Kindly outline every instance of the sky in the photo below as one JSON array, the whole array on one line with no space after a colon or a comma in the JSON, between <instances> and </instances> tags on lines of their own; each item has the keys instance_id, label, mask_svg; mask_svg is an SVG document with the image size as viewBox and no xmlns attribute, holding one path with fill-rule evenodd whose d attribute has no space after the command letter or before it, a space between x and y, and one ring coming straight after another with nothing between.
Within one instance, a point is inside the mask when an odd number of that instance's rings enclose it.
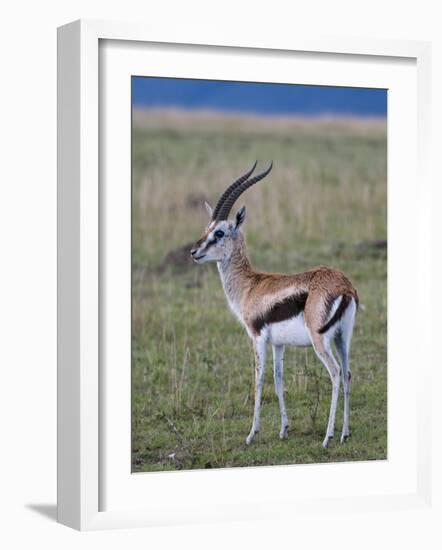
<instances>
[{"instance_id":1,"label":"sky","mask_svg":"<svg viewBox=\"0 0 442 550\"><path fill-rule=\"evenodd\" d=\"M205 109L226 112L236 112L263 115L298 115L311 116L332 115L382 117L387 116L387 90L379 89L324 86L215 81L149 77L132 77L132 103L135 108L160 108Z\"/></svg>"}]
</instances>

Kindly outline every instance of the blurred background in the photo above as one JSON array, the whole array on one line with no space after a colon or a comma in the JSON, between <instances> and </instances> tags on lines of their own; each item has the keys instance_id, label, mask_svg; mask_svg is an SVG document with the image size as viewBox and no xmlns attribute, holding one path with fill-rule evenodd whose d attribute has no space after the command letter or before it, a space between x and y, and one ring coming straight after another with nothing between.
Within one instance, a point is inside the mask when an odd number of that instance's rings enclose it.
<instances>
[{"instance_id":1,"label":"blurred background","mask_svg":"<svg viewBox=\"0 0 442 550\"><path fill-rule=\"evenodd\" d=\"M387 458L386 326L387 240L387 90L132 77L132 181L133 193L132 216L132 471L144 471L376 459ZM328 376L310 349L287 349L285 361L285 392L290 424L289 441L279 441L279 408L273 388L271 361L269 356L263 400L261 432L252 447L243 444L253 416L253 356L248 336L228 310L215 265L193 265L188 250L201 235L208 221L204 200L214 205L222 191L258 159L258 171L273 159L272 175L243 196L235 208L245 204L249 210L244 229L253 266L262 271L299 272L324 263L342 269L357 287L363 307L357 321L351 357L353 384L351 408L351 439L343 446L336 440L326 452L320 447L327 420L331 390ZM338 434L342 417L341 402L336 424Z\"/></svg>"}]
</instances>

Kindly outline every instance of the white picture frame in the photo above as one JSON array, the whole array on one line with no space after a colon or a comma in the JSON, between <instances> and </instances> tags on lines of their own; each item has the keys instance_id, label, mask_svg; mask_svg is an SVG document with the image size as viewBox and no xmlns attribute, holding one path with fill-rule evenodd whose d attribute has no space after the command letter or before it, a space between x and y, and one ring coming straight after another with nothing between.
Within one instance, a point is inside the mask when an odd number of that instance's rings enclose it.
<instances>
[{"instance_id":1,"label":"white picture frame","mask_svg":"<svg viewBox=\"0 0 442 550\"><path fill-rule=\"evenodd\" d=\"M429 360L420 362L420 377L410 382L409 389L417 399L410 409L410 460L396 468L405 467L394 486L377 487L371 492L353 494L349 487L341 493L338 485L322 490L330 477L340 478L345 468L352 469L352 464L309 466L302 476L315 478L319 488L311 486L311 496L291 497L281 491L295 467L289 466L206 472L184 472L140 478L117 480L110 507L103 496L103 484L112 484L124 459L124 451L120 461L106 461L106 456L119 449L109 447L105 436L107 392L116 391L120 383L102 386L103 367L100 341L103 324L102 302L107 296L102 284L107 263L103 259L103 233L113 228L99 221L102 208L115 208L111 203L104 206L100 161L103 146L99 120L106 109L99 88L110 84L100 65L112 63L118 70L109 72L111 79L131 72L126 51L144 44L156 46L149 56L160 58L162 45L172 50L169 57L178 61L179 52L190 52L187 64L179 64L185 77L192 69L192 52L196 47L210 61L215 52L227 53L232 60L242 55L271 56L275 60L297 52L314 56L366 65L370 58L385 66L385 79L396 63L413 64L418 91L409 89L408 101L415 105L418 125L410 121L408 141L403 143L408 161L401 166L395 159L389 169L389 179L403 179L402 217L398 215L393 234L405 223L407 210L418 202L417 229L410 237L417 245L415 252L419 261L410 276L420 289L432 286L429 249L431 189L426 162L429 145L430 104L428 100L430 71L430 47L429 43L332 37L315 39L300 37L269 44L263 38L251 43L239 39L235 42L210 44L204 36L159 36L142 26L114 22L78 21L59 28L58 36L58 348L58 521L80 530L258 518L269 515L268 502L274 518L323 510L336 502L342 511L358 508L362 511L427 507L431 500L431 462L430 403L425 389L430 383L429 327L425 326L425 316L417 329L419 345L415 353L426 353ZM112 418L114 428L127 444L127 406L125 412ZM419 292L414 307L428 313L432 310L428 292ZM212 482L219 492L219 502L207 507L208 494L203 492ZM123 481L128 486L144 484L147 503L140 505L140 496L123 487ZM393 458L385 469L382 465L375 473L393 479L396 467ZM248 496L241 499L221 488L240 485ZM112 57L105 49L105 43L125 45ZM392 148L389 141L389 154L400 154L399 144ZM389 289L395 297L403 290L400 285ZM410 487L404 481L412 469L414 475ZM361 476L362 470L353 469L348 478ZM412 355L404 360L404 368L411 368ZM401 86L406 86L409 71L405 70ZM214 77L220 68L212 62ZM259 499L253 490L261 484ZM324 74L323 83L330 82L330 75ZM395 360L399 364L401 358L399 349ZM405 436L397 445L407 445ZM123 272L120 282L128 283ZM408 169L416 167L417 177ZM398 396L398 412L403 404ZM389 397L395 390L389 385ZM185 505L179 494L186 495ZM127 149L121 154L127 160Z\"/></svg>"}]
</instances>

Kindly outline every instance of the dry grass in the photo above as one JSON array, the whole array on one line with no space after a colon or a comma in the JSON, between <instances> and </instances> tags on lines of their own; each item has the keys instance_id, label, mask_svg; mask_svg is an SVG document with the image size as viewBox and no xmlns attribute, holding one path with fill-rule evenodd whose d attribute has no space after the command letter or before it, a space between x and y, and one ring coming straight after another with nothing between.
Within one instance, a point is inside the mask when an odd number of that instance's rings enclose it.
<instances>
[{"instance_id":1,"label":"dry grass","mask_svg":"<svg viewBox=\"0 0 442 550\"><path fill-rule=\"evenodd\" d=\"M342 117L331 116L305 117L299 116L293 117L268 115L260 116L230 113L222 113L208 110L188 111L177 109L170 109L153 108L151 109L135 109L133 118L134 128L148 130L161 130L186 131L190 128L194 131L209 131L219 133L231 132L240 133L292 133L298 131L310 132L333 133L337 131L354 135L378 137L384 135L386 131L386 119L377 117Z\"/></svg>"}]
</instances>

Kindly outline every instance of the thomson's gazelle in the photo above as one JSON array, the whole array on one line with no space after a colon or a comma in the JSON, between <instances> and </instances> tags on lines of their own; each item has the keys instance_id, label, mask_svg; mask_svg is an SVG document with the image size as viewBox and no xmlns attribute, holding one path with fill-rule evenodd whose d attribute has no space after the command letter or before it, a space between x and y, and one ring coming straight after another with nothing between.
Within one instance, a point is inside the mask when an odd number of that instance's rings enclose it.
<instances>
[{"instance_id":1,"label":"thomson's gazelle","mask_svg":"<svg viewBox=\"0 0 442 550\"><path fill-rule=\"evenodd\" d=\"M312 346L330 375L332 386L332 396L328 424L323 444L326 448L334 434L335 417L341 378L344 392L344 417L341 443L349 437L349 401L350 387L349 350L358 302L357 291L343 273L330 267L321 266L306 272L292 275L257 272L252 267L247 255L245 241L241 228L246 216L245 207L240 208L233 220L228 220L229 213L238 197L247 189L268 175L272 167L250 179L256 163L251 170L232 184L220 198L214 210L206 203L211 218L204 234L191 251L194 262L201 263L216 261L226 297L232 311L244 326L253 342L255 354L255 401L252 428L246 439L247 444L251 443L260 427L260 406L266 358L267 343L272 344L273 352L275 389L278 397L281 416L280 439L288 436L288 424L283 391L283 357L285 345ZM334 358L331 342L335 343L340 363Z\"/></svg>"}]
</instances>

